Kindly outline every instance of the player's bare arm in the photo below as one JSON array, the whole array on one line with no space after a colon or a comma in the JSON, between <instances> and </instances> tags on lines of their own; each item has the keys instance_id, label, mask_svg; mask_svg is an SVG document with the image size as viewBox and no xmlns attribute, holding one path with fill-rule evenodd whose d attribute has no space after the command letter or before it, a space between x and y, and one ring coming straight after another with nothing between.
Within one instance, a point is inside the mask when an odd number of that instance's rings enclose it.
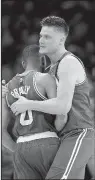
<instances>
[{"instance_id":1,"label":"player's bare arm","mask_svg":"<svg viewBox=\"0 0 95 180\"><path fill-rule=\"evenodd\" d=\"M2 98L2 140L3 146L10 150L10 151L14 152L16 148L16 144L11 137L7 130L8 125L11 119L11 116L6 102L6 98L4 97L6 92L8 91L6 89L5 92L3 90L2 95L4 95Z\"/></svg>"},{"instance_id":2,"label":"player's bare arm","mask_svg":"<svg viewBox=\"0 0 95 180\"><path fill-rule=\"evenodd\" d=\"M43 77L41 77L42 81L40 81L42 85L43 84L45 91L47 95L48 99L55 98L57 95L57 88L56 81L54 77L48 74L46 74L43 76L43 74L41 74ZM65 124L67 119L67 114L66 116L62 115L56 115L56 117L54 123L57 130L59 131L63 128Z\"/></svg>"},{"instance_id":3,"label":"player's bare arm","mask_svg":"<svg viewBox=\"0 0 95 180\"><path fill-rule=\"evenodd\" d=\"M20 105L24 103L19 99L16 103L14 103L11 107L11 108L14 113L18 113L18 114L25 111L28 107L29 110L35 110L51 114L63 115L67 115L70 109L72 104L72 100L74 92L74 89L79 75L81 64L77 62L76 58L69 56L65 58L64 57L64 62L63 59L59 65L58 74L59 78L59 82L57 90L57 96L56 98L48 99L50 100L40 101L39 102L37 101L27 100L26 103L26 108L24 105L23 107Z\"/></svg>"}]
</instances>

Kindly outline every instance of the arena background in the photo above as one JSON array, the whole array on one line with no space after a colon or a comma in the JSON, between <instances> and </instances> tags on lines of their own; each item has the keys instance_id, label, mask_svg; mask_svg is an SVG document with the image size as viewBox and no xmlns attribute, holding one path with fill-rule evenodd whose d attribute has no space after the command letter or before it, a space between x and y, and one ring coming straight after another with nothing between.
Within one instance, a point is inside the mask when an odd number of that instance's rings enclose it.
<instances>
[{"instance_id":1,"label":"arena background","mask_svg":"<svg viewBox=\"0 0 95 180\"><path fill-rule=\"evenodd\" d=\"M68 24L70 28L70 33L66 43L66 47L67 49L80 57L84 64L88 74L90 91L91 100L92 112L94 111L94 104L95 90L94 92L95 84L95 44L94 39L95 33L94 29L95 23L94 24L95 12L95 1L81 1L47 0L25 0L27 1L21 0L1 0L1 21L2 25L1 30L2 42L1 40L2 45L1 49L2 65L2 79L5 79L7 83L16 73L21 73L23 70L21 64L21 59L20 54L24 46L31 44L38 43L40 28L40 20L44 17L50 15L55 15L60 16L64 18ZM12 177L13 167L11 162L12 156L9 151L2 147L2 179L8 179ZM44 66L50 63L49 59L47 59L46 64L43 59L41 62L41 71L44 71ZM9 131L10 133L10 126Z\"/></svg>"}]
</instances>

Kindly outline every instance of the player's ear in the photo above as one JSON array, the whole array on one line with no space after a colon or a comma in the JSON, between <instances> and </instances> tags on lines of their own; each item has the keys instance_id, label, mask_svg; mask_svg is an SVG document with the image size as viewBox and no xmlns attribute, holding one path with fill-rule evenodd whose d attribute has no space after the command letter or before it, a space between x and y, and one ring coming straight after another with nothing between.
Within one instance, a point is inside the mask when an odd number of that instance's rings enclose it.
<instances>
[{"instance_id":1,"label":"player's ear","mask_svg":"<svg viewBox=\"0 0 95 180\"><path fill-rule=\"evenodd\" d=\"M62 43L65 42L65 37L63 35L60 39L60 44L64 44Z\"/></svg>"},{"instance_id":2,"label":"player's ear","mask_svg":"<svg viewBox=\"0 0 95 180\"><path fill-rule=\"evenodd\" d=\"M25 61L22 61L22 66L25 70L26 69L26 65Z\"/></svg>"}]
</instances>

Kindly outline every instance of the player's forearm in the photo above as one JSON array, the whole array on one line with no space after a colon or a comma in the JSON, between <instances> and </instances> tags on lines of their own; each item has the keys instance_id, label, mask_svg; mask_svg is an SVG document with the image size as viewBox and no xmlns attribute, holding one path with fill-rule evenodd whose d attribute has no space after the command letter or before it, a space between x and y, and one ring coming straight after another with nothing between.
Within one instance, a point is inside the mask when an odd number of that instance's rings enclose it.
<instances>
[{"instance_id":1,"label":"player's forearm","mask_svg":"<svg viewBox=\"0 0 95 180\"><path fill-rule=\"evenodd\" d=\"M64 116L64 115L59 116L61 115L58 116L57 115L54 123L57 130L60 131L63 129L67 121L67 115Z\"/></svg>"},{"instance_id":2,"label":"player's forearm","mask_svg":"<svg viewBox=\"0 0 95 180\"><path fill-rule=\"evenodd\" d=\"M52 99L51 99L43 101L31 101L30 99L29 105L30 106L28 106L30 110L34 110L39 111L46 113L59 115L63 114L66 115L67 113L67 109L64 103L64 106L61 101L60 103L57 99L58 98L54 98Z\"/></svg>"},{"instance_id":3,"label":"player's forearm","mask_svg":"<svg viewBox=\"0 0 95 180\"><path fill-rule=\"evenodd\" d=\"M14 152L16 149L16 144L13 140L9 134L6 130L1 130L3 131L2 134L2 143L4 147L8 149L12 152Z\"/></svg>"}]
</instances>

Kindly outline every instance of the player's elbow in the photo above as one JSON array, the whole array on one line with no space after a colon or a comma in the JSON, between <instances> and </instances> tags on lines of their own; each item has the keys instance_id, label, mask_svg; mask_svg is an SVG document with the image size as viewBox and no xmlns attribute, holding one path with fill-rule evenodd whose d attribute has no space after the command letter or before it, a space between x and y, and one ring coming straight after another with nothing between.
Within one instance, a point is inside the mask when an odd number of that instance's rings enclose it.
<instances>
[{"instance_id":1,"label":"player's elbow","mask_svg":"<svg viewBox=\"0 0 95 180\"><path fill-rule=\"evenodd\" d=\"M65 103L61 101L58 101L57 104L57 108L58 106L57 110L59 115L63 115L61 114L66 115L68 115L66 114L70 111L71 107L70 103Z\"/></svg>"}]
</instances>

